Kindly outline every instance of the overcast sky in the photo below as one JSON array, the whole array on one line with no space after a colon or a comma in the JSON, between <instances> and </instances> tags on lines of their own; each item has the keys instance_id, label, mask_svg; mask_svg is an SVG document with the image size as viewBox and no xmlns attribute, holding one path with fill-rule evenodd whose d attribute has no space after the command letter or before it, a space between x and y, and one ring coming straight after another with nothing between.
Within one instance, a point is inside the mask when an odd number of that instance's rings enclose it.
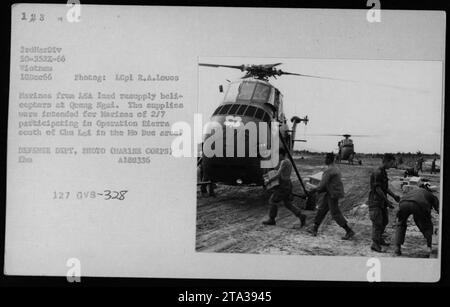
<instances>
[{"instance_id":1,"label":"overcast sky","mask_svg":"<svg viewBox=\"0 0 450 307\"><path fill-rule=\"evenodd\" d=\"M302 124L298 129L297 138L306 138L308 143L297 143L295 148L316 151L336 151L339 137L317 136L315 134L365 134L373 137L354 137L355 151L366 153L401 152L415 152L419 150L426 153L440 152L441 144L442 74L442 62L432 61L341 60L268 58L201 57L198 62L230 65L284 63L279 66L283 71L353 80L357 82L347 82L286 75L270 82L284 94L284 110L288 119L295 115L302 117L308 115L310 121L306 127ZM239 78L244 74L238 70L225 68L199 67L199 100L198 109L206 121L223 99L223 94L218 91L219 84L228 85L226 79L233 81Z\"/></svg>"}]
</instances>

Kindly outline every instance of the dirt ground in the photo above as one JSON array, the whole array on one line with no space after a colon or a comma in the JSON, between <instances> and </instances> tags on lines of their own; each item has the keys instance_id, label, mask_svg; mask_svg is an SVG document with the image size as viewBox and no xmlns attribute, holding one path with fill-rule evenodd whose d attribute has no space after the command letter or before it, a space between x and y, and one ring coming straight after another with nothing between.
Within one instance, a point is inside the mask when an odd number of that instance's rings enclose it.
<instances>
[{"instance_id":1,"label":"dirt ground","mask_svg":"<svg viewBox=\"0 0 450 307\"><path fill-rule=\"evenodd\" d=\"M216 191L217 197L202 197L198 190L197 195L197 218L196 251L204 252L312 255L324 255L393 257L393 246L385 247L383 253L371 252L371 225L366 204L369 190L369 178L371 170L379 164L381 160L363 159L363 165L338 164L342 174L346 196L340 203L341 210L356 234L353 240L345 241L341 239L345 232L328 215L321 226L317 237L313 237L306 231L312 224L316 211L303 211L307 216L307 225L301 229L298 219L282 206L279 208L276 226L265 226L260 223L267 218L269 194L260 187L239 187L218 185ZM428 256L425 240L410 216L405 243L402 248L403 257L424 258ZM295 161L303 178L325 169L322 156L306 156L302 159L295 157ZM392 169L388 171L391 189L401 196L400 181L404 171L399 169ZM432 217L435 228L433 239L433 256L437 257L438 241L437 231L439 224L439 216L433 211ZM389 224L386 229L387 241L393 239L396 209L390 209ZM421 175L439 188L440 174L431 175L425 168ZM293 173L294 193L303 194L300 184ZM304 207L304 201L296 197L293 204Z\"/></svg>"}]
</instances>

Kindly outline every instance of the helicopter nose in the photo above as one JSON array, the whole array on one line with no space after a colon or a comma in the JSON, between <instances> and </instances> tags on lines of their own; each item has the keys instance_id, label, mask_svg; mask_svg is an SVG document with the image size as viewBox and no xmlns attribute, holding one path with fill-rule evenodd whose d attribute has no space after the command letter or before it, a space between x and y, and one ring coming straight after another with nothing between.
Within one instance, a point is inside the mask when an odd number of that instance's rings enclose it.
<instances>
[{"instance_id":1,"label":"helicopter nose","mask_svg":"<svg viewBox=\"0 0 450 307\"><path fill-rule=\"evenodd\" d=\"M229 117L209 123L207 128L207 132L204 136L204 142L211 146L211 148L215 153L222 152L223 157L259 157L261 148L260 144L268 144L269 140L259 140L259 128L256 122L252 125L246 125L247 123L242 120L238 120ZM223 146L223 152L218 148L215 146ZM218 141L218 138L222 138L222 142ZM218 136L217 133L222 133L222 136Z\"/></svg>"}]
</instances>

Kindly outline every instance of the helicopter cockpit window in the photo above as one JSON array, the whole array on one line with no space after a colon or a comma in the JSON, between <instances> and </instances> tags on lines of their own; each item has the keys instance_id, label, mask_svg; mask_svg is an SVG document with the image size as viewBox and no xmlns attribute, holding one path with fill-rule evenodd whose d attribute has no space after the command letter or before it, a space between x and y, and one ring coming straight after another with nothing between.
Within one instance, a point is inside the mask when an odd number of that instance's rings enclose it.
<instances>
[{"instance_id":1,"label":"helicopter cockpit window","mask_svg":"<svg viewBox=\"0 0 450 307\"><path fill-rule=\"evenodd\" d=\"M252 99L252 100L257 101L261 101L266 102L270 93L270 87L267 86L267 85L260 83L259 82L256 86Z\"/></svg>"},{"instance_id":2,"label":"helicopter cockpit window","mask_svg":"<svg viewBox=\"0 0 450 307\"><path fill-rule=\"evenodd\" d=\"M277 110L280 103L280 93L277 89L275 92L274 105L276 109L277 107Z\"/></svg>"},{"instance_id":3,"label":"helicopter cockpit window","mask_svg":"<svg viewBox=\"0 0 450 307\"><path fill-rule=\"evenodd\" d=\"M224 99L224 102L235 102L236 100L236 98L239 92L239 83L232 83L228 88L227 92Z\"/></svg>"},{"instance_id":4,"label":"helicopter cockpit window","mask_svg":"<svg viewBox=\"0 0 450 307\"><path fill-rule=\"evenodd\" d=\"M236 114L239 115L243 115L245 111L245 110L247 107L247 105L240 105L240 106L237 111Z\"/></svg>"},{"instance_id":5,"label":"helicopter cockpit window","mask_svg":"<svg viewBox=\"0 0 450 307\"><path fill-rule=\"evenodd\" d=\"M220 114L227 114L228 110L230 109L232 105L230 104L226 105L225 104L221 110L220 109Z\"/></svg>"},{"instance_id":6,"label":"helicopter cockpit window","mask_svg":"<svg viewBox=\"0 0 450 307\"><path fill-rule=\"evenodd\" d=\"M257 108L253 106L248 106L248 107L245 112L245 116L253 117L255 112Z\"/></svg>"},{"instance_id":7,"label":"helicopter cockpit window","mask_svg":"<svg viewBox=\"0 0 450 307\"><path fill-rule=\"evenodd\" d=\"M232 106L229 111L229 114L235 114L237 113L237 109L238 109L240 105L239 104L236 104L232 105Z\"/></svg>"},{"instance_id":8,"label":"helicopter cockpit window","mask_svg":"<svg viewBox=\"0 0 450 307\"><path fill-rule=\"evenodd\" d=\"M344 139L342 142L343 145L350 145L354 142L350 139Z\"/></svg>"},{"instance_id":9,"label":"helicopter cockpit window","mask_svg":"<svg viewBox=\"0 0 450 307\"><path fill-rule=\"evenodd\" d=\"M255 114L255 116L257 119L261 119L262 120L265 113L263 109L259 109L259 107Z\"/></svg>"},{"instance_id":10,"label":"helicopter cockpit window","mask_svg":"<svg viewBox=\"0 0 450 307\"><path fill-rule=\"evenodd\" d=\"M246 81L242 82L240 87L239 92L237 99L248 100L250 100L253 94L253 92L255 88L255 82L251 82Z\"/></svg>"},{"instance_id":11,"label":"helicopter cockpit window","mask_svg":"<svg viewBox=\"0 0 450 307\"><path fill-rule=\"evenodd\" d=\"M222 105L218 107L213 114L214 115L220 114L220 112L223 107L223 105Z\"/></svg>"}]
</instances>

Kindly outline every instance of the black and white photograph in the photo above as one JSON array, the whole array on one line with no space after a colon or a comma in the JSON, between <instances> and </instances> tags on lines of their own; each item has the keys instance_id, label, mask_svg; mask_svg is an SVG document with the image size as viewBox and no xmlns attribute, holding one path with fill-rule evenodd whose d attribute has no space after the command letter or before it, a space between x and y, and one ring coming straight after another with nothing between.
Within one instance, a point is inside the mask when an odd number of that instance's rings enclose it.
<instances>
[{"instance_id":1,"label":"black and white photograph","mask_svg":"<svg viewBox=\"0 0 450 307\"><path fill-rule=\"evenodd\" d=\"M205 130L203 146L209 146L198 159L197 218L196 251L203 252L302 255L437 258L439 245L439 196L441 188L442 94L442 62L432 61L293 59L289 58L242 58L212 57L199 59L199 112L219 128ZM270 130L270 124L279 126L279 142L270 149L270 138L258 135L260 129ZM279 162L267 168L259 162L265 159L263 149L279 151ZM213 135L223 133L223 140ZM244 146L239 157L239 146ZM263 128L259 122L268 123ZM224 149L213 150L215 146Z\"/></svg>"},{"instance_id":2,"label":"black and white photograph","mask_svg":"<svg viewBox=\"0 0 450 307\"><path fill-rule=\"evenodd\" d=\"M75 2L54 4L16 4L10 7L10 63L6 118L6 174L3 272L9 279L54 277L70 285L87 285L91 279L112 278L134 283L163 280L200 280L207 286L217 280L261 281L261 285L295 282L396 282L435 283L441 279L445 258L445 176L444 115L446 11L391 9L375 1L355 9L268 7L145 5L99 5ZM178 293L177 301L208 303L233 298L185 290ZM255 300L271 301L271 290L254 293Z\"/></svg>"}]
</instances>

